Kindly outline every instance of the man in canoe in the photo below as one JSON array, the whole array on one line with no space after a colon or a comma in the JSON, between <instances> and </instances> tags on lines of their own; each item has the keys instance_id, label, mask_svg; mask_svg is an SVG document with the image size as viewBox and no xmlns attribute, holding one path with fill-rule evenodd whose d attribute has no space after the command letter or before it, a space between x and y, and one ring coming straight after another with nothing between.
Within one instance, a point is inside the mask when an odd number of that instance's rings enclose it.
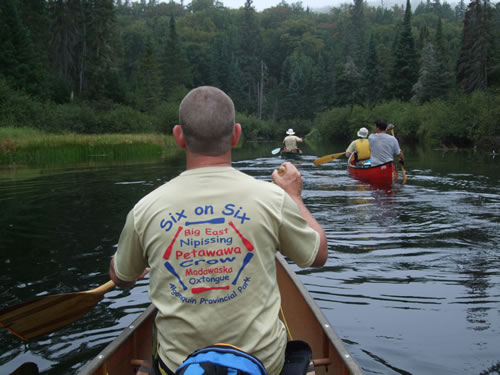
<instances>
[{"instance_id":1,"label":"man in canoe","mask_svg":"<svg viewBox=\"0 0 500 375\"><path fill-rule=\"evenodd\" d=\"M398 141L394 136L387 134L387 129L388 125L386 121L382 119L375 120L376 133L372 133L369 137L369 143L371 154L371 165L376 166L391 162L394 160L394 155L398 155L400 164L404 164L404 156Z\"/></svg>"},{"instance_id":2,"label":"man in canoe","mask_svg":"<svg viewBox=\"0 0 500 375\"><path fill-rule=\"evenodd\" d=\"M346 150L345 154L348 159L354 152L355 154L355 162L366 160L370 158L370 147L369 142L367 138L369 132L367 128L361 127L357 133L359 139L352 141Z\"/></svg>"},{"instance_id":3,"label":"man in canoe","mask_svg":"<svg viewBox=\"0 0 500 375\"><path fill-rule=\"evenodd\" d=\"M298 141L299 143L303 142L303 139L299 137L295 136L295 132L291 128L286 131L287 136L284 138L283 143L284 147L283 148L283 152L296 153L302 154L302 150L297 146Z\"/></svg>"},{"instance_id":4,"label":"man in canoe","mask_svg":"<svg viewBox=\"0 0 500 375\"><path fill-rule=\"evenodd\" d=\"M217 343L234 345L255 356L263 363L270 375L279 375L284 363L287 335L284 325L278 318L280 307L280 295L276 279L275 254L278 250L301 267L322 266L328 257L327 240L324 231L305 206L301 198L303 179L298 170L289 162L282 163L285 173L274 170L272 176L274 183L258 180L232 168L231 149L238 143L242 130L241 125L235 122L235 110L232 100L222 91L213 87L203 86L190 91L182 101L179 108L179 125L174 126L173 135L179 147L186 152L186 171L142 198L130 211L120 237L117 250L110 264L110 276L119 287L130 288L149 269L149 296L158 310L156 321L158 345L152 351L157 352L154 362L155 373L172 374L189 354L200 348Z\"/></svg>"}]
</instances>

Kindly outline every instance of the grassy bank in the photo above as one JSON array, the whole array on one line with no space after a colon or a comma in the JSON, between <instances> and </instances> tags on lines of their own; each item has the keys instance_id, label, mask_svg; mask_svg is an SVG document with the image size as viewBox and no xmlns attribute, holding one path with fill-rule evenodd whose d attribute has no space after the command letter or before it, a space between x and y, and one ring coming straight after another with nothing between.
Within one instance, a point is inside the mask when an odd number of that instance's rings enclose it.
<instances>
[{"instance_id":1,"label":"grassy bank","mask_svg":"<svg viewBox=\"0 0 500 375\"><path fill-rule=\"evenodd\" d=\"M53 134L30 128L15 128L1 127L0 132L0 165L8 165L35 164L55 162L60 163L69 163L98 158L102 160L122 160L130 158L144 158L156 156L169 151L178 152L173 136L160 134L101 134L95 135L70 133L66 134Z\"/></svg>"}]
</instances>

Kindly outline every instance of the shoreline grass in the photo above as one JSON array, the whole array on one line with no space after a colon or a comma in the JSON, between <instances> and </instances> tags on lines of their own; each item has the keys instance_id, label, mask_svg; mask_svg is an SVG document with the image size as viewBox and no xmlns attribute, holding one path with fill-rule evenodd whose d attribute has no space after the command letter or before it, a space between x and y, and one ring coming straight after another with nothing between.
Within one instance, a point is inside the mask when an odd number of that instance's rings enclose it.
<instances>
[{"instance_id":1,"label":"shoreline grass","mask_svg":"<svg viewBox=\"0 0 500 375\"><path fill-rule=\"evenodd\" d=\"M148 144L166 147L175 146L175 141L171 135L157 134L80 134L73 133L61 134L48 133L32 128L12 128L4 127L0 129L0 153L14 153L18 151L53 147L76 146L90 147L103 146L130 145L141 145Z\"/></svg>"},{"instance_id":2,"label":"shoreline grass","mask_svg":"<svg viewBox=\"0 0 500 375\"><path fill-rule=\"evenodd\" d=\"M0 168L33 165L60 165L90 161L109 162L123 160L140 160L161 158L167 154L172 156L179 150L172 135L156 134L78 134L74 133L60 134L48 133L32 128L0 128Z\"/></svg>"}]
</instances>

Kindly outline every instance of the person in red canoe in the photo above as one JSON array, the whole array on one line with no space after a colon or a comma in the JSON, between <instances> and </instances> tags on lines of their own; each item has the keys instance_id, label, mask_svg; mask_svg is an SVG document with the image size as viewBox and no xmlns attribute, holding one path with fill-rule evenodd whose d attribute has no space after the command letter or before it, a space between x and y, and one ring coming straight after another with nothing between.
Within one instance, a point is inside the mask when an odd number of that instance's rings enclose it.
<instances>
[{"instance_id":1,"label":"person in red canoe","mask_svg":"<svg viewBox=\"0 0 500 375\"><path fill-rule=\"evenodd\" d=\"M371 153L370 152L370 147L369 142L367 138L369 133L368 129L362 126L357 133L359 139L352 141L346 150L345 154L348 159L354 153L355 163L369 161Z\"/></svg>"},{"instance_id":2,"label":"person in red canoe","mask_svg":"<svg viewBox=\"0 0 500 375\"><path fill-rule=\"evenodd\" d=\"M404 156L398 141L394 136L387 134L388 125L386 121L381 119L375 120L376 129L376 133L369 136L369 141L371 153L371 166L378 166L390 162L394 160L394 155L398 155L400 164L404 165Z\"/></svg>"}]
</instances>

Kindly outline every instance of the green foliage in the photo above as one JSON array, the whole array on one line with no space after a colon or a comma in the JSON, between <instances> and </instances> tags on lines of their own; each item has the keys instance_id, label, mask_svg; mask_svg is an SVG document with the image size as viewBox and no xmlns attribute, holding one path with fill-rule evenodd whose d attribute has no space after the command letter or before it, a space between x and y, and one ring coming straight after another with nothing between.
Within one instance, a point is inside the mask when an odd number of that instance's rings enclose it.
<instances>
[{"instance_id":1,"label":"green foliage","mask_svg":"<svg viewBox=\"0 0 500 375\"><path fill-rule=\"evenodd\" d=\"M342 140L347 141L352 136L349 125L348 126L351 114L351 108L347 107L337 107L318 114L314 122L317 129L323 136L323 137L332 141L340 141Z\"/></svg>"},{"instance_id":2,"label":"green foliage","mask_svg":"<svg viewBox=\"0 0 500 375\"><path fill-rule=\"evenodd\" d=\"M495 34L494 10L487 1L473 0L469 5L465 14L463 33L463 43L457 65L457 78L460 85L466 93L470 93L476 90L486 90L489 86L489 76L496 73L498 61L498 54L494 56Z\"/></svg>"},{"instance_id":3,"label":"green foliage","mask_svg":"<svg viewBox=\"0 0 500 375\"><path fill-rule=\"evenodd\" d=\"M157 130L153 124L153 120L150 115L142 113L132 108L121 105L115 105L112 109L102 113L102 118L99 123L102 127L99 129L94 129L93 133L134 133L153 132Z\"/></svg>"},{"instance_id":4,"label":"green foliage","mask_svg":"<svg viewBox=\"0 0 500 375\"><path fill-rule=\"evenodd\" d=\"M407 0L405 15L401 30L397 37L397 41L394 50L394 61L392 69L391 84L392 97L406 101L410 99L412 87L416 82L418 78L418 64L414 38L412 34L411 17L411 8L410 1Z\"/></svg>"},{"instance_id":5,"label":"green foliage","mask_svg":"<svg viewBox=\"0 0 500 375\"><path fill-rule=\"evenodd\" d=\"M276 124L270 121L260 120L256 116L252 115L248 115L241 113L237 113L236 118L236 122L241 124L242 128L242 137L246 139L271 139L277 137L277 131Z\"/></svg>"},{"instance_id":6,"label":"green foliage","mask_svg":"<svg viewBox=\"0 0 500 375\"><path fill-rule=\"evenodd\" d=\"M178 104L188 90L198 85L215 85L233 97L239 116L243 116L245 137L281 137L290 126L304 135L316 124L324 138L351 140L361 125L371 127L375 118L384 118L397 125L397 134L406 141L430 139L446 144L465 145L498 135L497 97L491 94L500 87L500 5L493 6L487 1L473 0L467 10L463 1L453 11L448 4L435 1L422 2L412 15L410 6L374 7L360 0L334 8L328 13L312 13L299 3L289 5L285 1L261 12L256 11L251 0L238 9L231 9L213 0L197 0L186 6L182 2L89 0L1 0L0 10L0 126L28 126L55 132L73 131L87 133L157 131L168 133L177 121ZM473 106L453 87L457 77L461 87L469 94ZM435 118L445 122L447 117L453 120L438 128ZM484 90L486 97L475 93L477 89ZM413 93L417 102L408 103ZM476 123L471 131L467 123Z\"/></svg>"}]
</instances>

